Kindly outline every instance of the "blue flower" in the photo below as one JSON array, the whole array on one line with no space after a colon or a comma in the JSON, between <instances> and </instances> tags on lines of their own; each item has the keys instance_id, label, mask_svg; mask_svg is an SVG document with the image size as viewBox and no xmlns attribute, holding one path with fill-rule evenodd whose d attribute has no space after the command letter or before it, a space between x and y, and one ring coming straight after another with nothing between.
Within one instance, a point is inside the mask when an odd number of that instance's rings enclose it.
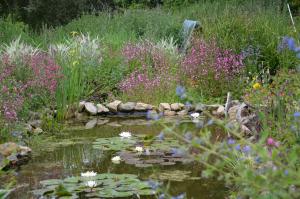
<instances>
[{"instance_id":1,"label":"blue flower","mask_svg":"<svg viewBox=\"0 0 300 199\"><path fill-rule=\"evenodd\" d=\"M285 174L286 176L289 174L288 170L285 170L284 172L284 176Z\"/></svg>"},{"instance_id":2,"label":"blue flower","mask_svg":"<svg viewBox=\"0 0 300 199\"><path fill-rule=\"evenodd\" d=\"M255 156L255 162L258 164L262 163L261 157L257 156L256 158Z\"/></svg>"},{"instance_id":3,"label":"blue flower","mask_svg":"<svg viewBox=\"0 0 300 199\"><path fill-rule=\"evenodd\" d=\"M249 153L251 151L251 147L247 145L243 147L242 152L247 153Z\"/></svg>"},{"instance_id":4,"label":"blue flower","mask_svg":"<svg viewBox=\"0 0 300 199\"><path fill-rule=\"evenodd\" d=\"M295 112L294 115L295 119L296 118L300 117L300 112Z\"/></svg>"},{"instance_id":5,"label":"blue flower","mask_svg":"<svg viewBox=\"0 0 300 199\"><path fill-rule=\"evenodd\" d=\"M163 141L165 139L164 132L162 132L157 136L158 140Z\"/></svg>"},{"instance_id":6,"label":"blue flower","mask_svg":"<svg viewBox=\"0 0 300 199\"><path fill-rule=\"evenodd\" d=\"M158 198L159 199L165 199L165 194L160 194Z\"/></svg>"},{"instance_id":7,"label":"blue flower","mask_svg":"<svg viewBox=\"0 0 300 199\"><path fill-rule=\"evenodd\" d=\"M152 120L150 119L154 120L158 120L162 117L162 113L158 114L157 113L150 110L148 110L146 116L146 118Z\"/></svg>"},{"instance_id":8,"label":"blue flower","mask_svg":"<svg viewBox=\"0 0 300 199\"><path fill-rule=\"evenodd\" d=\"M235 146L235 148L238 152L239 151L241 150L241 146L239 144Z\"/></svg>"},{"instance_id":9,"label":"blue flower","mask_svg":"<svg viewBox=\"0 0 300 199\"><path fill-rule=\"evenodd\" d=\"M170 152L172 153L172 156L184 156L185 155L185 151L181 150L182 149L172 148Z\"/></svg>"},{"instance_id":10,"label":"blue flower","mask_svg":"<svg viewBox=\"0 0 300 199\"><path fill-rule=\"evenodd\" d=\"M296 43L294 39L294 38L289 37L288 39L287 37L287 43L288 47L290 50L295 51L296 47Z\"/></svg>"},{"instance_id":11,"label":"blue flower","mask_svg":"<svg viewBox=\"0 0 300 199\"><path fill-rule=\"evenodd\" d=\"M182 194L181 194L177 196L171 197L171 199L184 199L186 194L184 193Z\"/></svg>"},{"instance_id":12,"label":"blue flower","mask_svg":"<svg viewBox=\"0 0 300 199\"><path fill-rule=\"evenodd\" d=\"M181 97L186 94L184 93L186 92L184 87L179 85L176 87L176 95L180 97Z\"/></svg>"},{"instance_id":13,"label":"blue flower","mask_svg":"<svg viewBox=\"0 0 300 199\"><path fill-rule=\"evenodd\" d=\"M228 139L227 143L228 145L232 145L235 144L235 140L231 138L229 139Z\"/></svg>"}]
</instances>

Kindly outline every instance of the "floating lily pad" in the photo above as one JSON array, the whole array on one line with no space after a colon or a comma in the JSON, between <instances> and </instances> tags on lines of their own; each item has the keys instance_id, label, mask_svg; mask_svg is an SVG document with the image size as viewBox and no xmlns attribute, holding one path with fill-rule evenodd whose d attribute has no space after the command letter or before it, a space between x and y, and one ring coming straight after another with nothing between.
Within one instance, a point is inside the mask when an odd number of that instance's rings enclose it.
<instances>
[{"instance_id":1,"label":"floating lily pad","mask_svg":"<svg viewBox=\"0 0 300 199\"><path fill-rule=\"evenodd\" d=\"M137 141L133 138L126 138L116 137L113 137L109 138L102 138L96 139L96 140L93 144L93 148L98 149L99 149L106 151L110 151L108 150L114 151L118 151L123 150L134 145L136 142Z\"/></svg>"},{"instance_id":2,"label":"floating lily pad","mask_svg":"<svg viewBox=\"0 0 300 199\"><path fill-rule=\"evenodd\" d=\"M48 196L52 197L59 196L67 198L75 198L83 195L87 197L114 198L131 197L134 195L151 195L155 194L148 183L144 181L139 180L137 176L132 174L115 174L106 173L102 174L99 174L93 177L69 177L63 180L53 179L41 181L42 189L37 190L33 191L34 194L40 196ZM89 181L95 181L96 185L92 189L85 184Z\"/></svg>"},{"instance_id":3,"label":"floating lily pad","mask_svg":"<svg viewBox=\"0 0 300 199\"><path fill-rule=\"evenodd\" d=\"M151 175L150 178L165 181L175 181L179 182L187 180L198 180L201 178L199 177L192 177L191 174L192 172L190 171L174 170L172 171L161 171L160 173L156 173Z\"/></svg>"}]
</instances>

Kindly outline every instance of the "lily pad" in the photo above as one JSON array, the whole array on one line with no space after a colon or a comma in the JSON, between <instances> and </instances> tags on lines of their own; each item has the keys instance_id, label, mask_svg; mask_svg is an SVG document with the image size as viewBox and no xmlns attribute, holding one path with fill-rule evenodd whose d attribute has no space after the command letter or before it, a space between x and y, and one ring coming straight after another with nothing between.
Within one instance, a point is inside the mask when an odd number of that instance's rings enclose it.
<instances>
[{"instance_id":1,"label":"lily pad","mask_svg":"<svg viewBox=\"0 0 300 199\"><path fill-rule=\"evenodd\" d=\"M52 197L59 196L67 198L72 198L76 197L81 196L100 198L114 198L131 197L136 194L143 195L151 195L155 194L152 190L150 184L149 186L147 182L139 180L137 176L132 174L117 174L106 173L102 174L99 174L93 177L69 177L63 180L53 179L41 181L42 189L36 190L32 193L36 194L34 195ZM89 187L85 184L89 181L95 181L95 187Z\"/></svg>"},{"instance_id":2,"label":"lily pad","mask_svg":"<svg viewBox=\"0 0 300 199\"><path fill-rule=\"evenodd\" d=\"M112 137L110 138L102 138L96 139L96 140L93 144L93 148L98 149L100 149L106 151L119 151L127 148L133 146L136 142L137 141L133 138L126 138L116 137Z\"/></svg>"}]
</instances>

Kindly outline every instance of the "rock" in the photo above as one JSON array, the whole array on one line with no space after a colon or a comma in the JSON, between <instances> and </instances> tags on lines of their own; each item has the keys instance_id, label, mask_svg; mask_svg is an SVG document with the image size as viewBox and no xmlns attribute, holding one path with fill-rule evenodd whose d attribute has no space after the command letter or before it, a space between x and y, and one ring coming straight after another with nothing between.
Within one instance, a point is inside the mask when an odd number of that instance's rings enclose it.
<instances>
[{"instance_id":1,"label":"rock","mask_svg":"<svg viewBox=\"0 0 300 199\"><path fill-rule=\"evenodd\" d=\"M85 110L91 115L96 115L98 111L96 106L93 104L95 103L87 102L85 104Z\"/></svg>"},{"instance_id":2,"label":"rock","mask_svg":"<svg viewBox=\"0 0 300 199\"><path fill-rule=\"evenodd\" d=\"M19 147L16 143L10 142L6 142L8 143L1 144L0 147L0 154L1 154L6 157L14 153L17 153L19 151Z\"/></svg>"},{"instance_id":3,"label":"rock","mask_svg":"<svg viewBox=\"0 0 300 199\"><path fill-rule=\"evenodd\" d=\"M33 131L33 129L31 125L29 124L25 124L25 125L24 129L26 133L32 133Z\"/></svg>"},{"instance_id":4,"label":"rock","mask_svg":"<svg viewBox=\"0 0 300 199\"><path fill-rule=\"evenodd\" d=\"M128 103L123 103L119 104L118 109L118 111L123 112L129 112L134 111L136 104L137 103L131 102L126 102Z\"/></svg>"},{"instance_id":5,"label":"rock","mask_svg":"<svg viewBox=\"0 0 300 199\"><path fill-rule=\"evenodd\" d=\"M195 110L197 112L202 112L207 110L207 106L204 104L198 103L197 105L196 103Z\"/></svg>"},{"instance_id":6,"label":"rock","mask_svg":"<svg viewBox=\"0 0 300 199\"><path fill-rule=\"evenodd\" d=\"M122 102L118 100L116 100L112 102L106 105L106 106L109 110L110 111L114 113L116 113L118 111L118 107Z\"/></svg>"},{"instance_id":7,"label":"rock","mask_svg":"<svg viewBox=\"0 0 300 199\"><path fill-rule=\"evenodd\" d=\"M85 118L85 114L83 113L75 112L75 118L78 120L83 120Z\"/></svg>"},{"instance_id":8,"label":"rock","mask_svg":"<svg viewBox=\"0 0 300 199\"><path fill-rule=\"evenodd\" d=\"M169 110L165 110L164 113L165 116L175 116L176 114L176 112L174 111Z\"/></svg>"},{"instance_id":9,"label":"rock","mask_svg":"<svg viewBox=\"0 0 300 199\"><path fill-rule=\"evenodd\" d=\"M33 128L37 128L42 126L42 120L31 120L33 121L29 121L28 124L30 124Z\"/></svg>"},{"instance_id":10,"label":"rock","mask_svg":"<svg viewBox=\"0 0 300 199\"><path fill-rule=\"evenodd\" d=\"M101 104L97 104L96 107L97 105L97 112L101 114L102 113L108 113L109 111L109 109L105 107L105 106Z\"/></svg>"},{"instance_id":11,"label":"rock","mask_svg":"<svg viewBox=\"0 0 300 199\"><path fill-rule=\"evenodd\" d=\"M74 108L70 106L67 108L66 114L65 112L64 118L68 120L69 119L75 118L75 116L76 108Z\"/></svg>"},{"instance_id":12,"label":"rock","mask_svg":"<svg viewBox=\"0 0 300 199\"><path fill-rule=\"evenodd\" d=\"M97 125L100 125L98 126L103 125L109 122L109 120L108 119L104 120L102 119L97 121Z\"/></svg>"},{"instance_id":13,"label":"rock","mask_svg":"<svg viewBox=\"0 0 300 199\"><path fill-rule=\"evenodd\" d=\"M169 103L160 103L159 106L159 111L161 112L165 112L163 111L167 110L171 111L171 107Z\"/></svg>"},{"instance_id":14,"label":"rock","mask_svg":"<svg viewBox=\"0 0 300 199\"><path fill-rule=\"evenodd\" d=\"M19 145L20 150L19 154L22 156L27 156L32 152L31 148L27 147L28 146L23 146Z\"/></svg>"},{"instance_id":15,"label":"rock","mask_svg":"<svg viewBox=\"0 0 300 199\"><path fill-rule=\"evenodd\" d=\"M229 108L228 112L229 120L236 120L236 115L239 108L239 105L236 105L234 106L230 108Z\"/></svg>"},{"instance_id":16,"label":"rock","mask_svg":"<svg viewBox=\"0 0 300 199\"><path fill-rule=\"evenodd\" d=\"M220 105L217 110L215 110L213 111L213 115L220 116L220 117L225 115L225 107L221 105Z\"/></svg>"},{"instance_id":17,"label":"rock","mask_svg":"<svg viewBox=\"0 0 300 199\"><path fill-rule=\"evenodd\" d=\"M86 129L90 129L94 128L97 124L97 122L98 122L96 118L92 120L90 120L90 121L86 123L85 128Z\"/></svg>"},{"instance_id":18,"label":"rock","mask_svg":"<svg viewBox=\"0 0 300 199\"><path fill-rule=\"evenodd\" d=\"M182 116L184 116L188 114L188 111L187 110L184 110L177 112L177 115Z\"/></svg>"},{"instance_id":19,"label":"rock","mask_svg":"<svg viewBox=\"0 0 300 199\"><path fill-rule=\"evenodd\" d=\"M80 113L84 111L86 101L85 103L85 101L81 101L80 103L79 101L78 108L78 112Z\"/></svg>"},{"instance_id":20,"label":"rock","mask_svg":"<svg viewBox=\"0 0 300 199\"><path fill-rule=\"evenodd\" d=\"M38 128L33 129L33 134L39 134L43 133L43 130L42 129L38 127Z\"/></svg>"},{"instance_id":21,"label":"rock","mask_svg":"<svg viewBox=\"0 0 300 199\"><path fill-rule=\"evenodd\" d=\"M136 104L134 110L137 111L146 111L154 109L153 108L153 106L151 105L139 102L137 103Z\"/></svg>"},{"instance_id":22,"label":"rock","mask_svg":"<svg viewBox=\"0 0 300 199\"><path fill-rule=\"evenodd\" d=\"M175 103L171 104L171 110L174 111L180 111L186 106L184 104L180 103Z\"/></svg>"}]
</instances>

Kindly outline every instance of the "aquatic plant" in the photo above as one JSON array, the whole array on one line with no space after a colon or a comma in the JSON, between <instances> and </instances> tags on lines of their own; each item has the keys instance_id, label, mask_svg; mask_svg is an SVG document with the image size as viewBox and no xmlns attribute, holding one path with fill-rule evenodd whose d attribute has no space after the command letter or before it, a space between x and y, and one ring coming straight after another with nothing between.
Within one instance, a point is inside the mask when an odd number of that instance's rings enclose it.
<instances>
[{"instance_id":1,"label":"aquatic plant","mask_svg":"<svg viewBox=\"0 0 300 199\"><path fill-rule=\"evenodd\" d=\"M38 196L57 197L69 196L76 197L81 196L90 197L113 198L120 198L137 196L138 197L145 195L154 195L156 192L149 186L147 182L139 180L137 176L132 174L121 174L104 173L88 178L75 176L66 178L62 180L58 179L53 179L41 181L42 189L34 190L34 194Z\"/></svg>"}]
</instances>

